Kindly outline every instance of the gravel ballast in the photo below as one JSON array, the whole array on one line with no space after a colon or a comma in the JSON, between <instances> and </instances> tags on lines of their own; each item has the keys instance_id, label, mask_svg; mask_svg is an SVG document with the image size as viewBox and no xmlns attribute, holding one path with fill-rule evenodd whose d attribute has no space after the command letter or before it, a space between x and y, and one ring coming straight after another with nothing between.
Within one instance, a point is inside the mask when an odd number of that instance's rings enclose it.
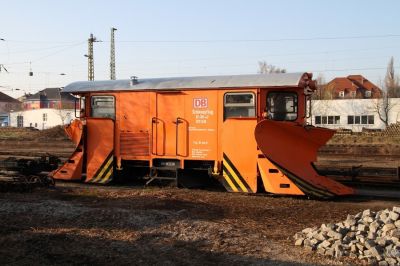
<instances>
[{"instance_id":1,"label":"gravel ballast","mask_svg":"<svg viewBox=\"0 0 400 266\"><path fill-rule=\"evenodd\" d=\"M346 220L333 224L323 224L319 227L307 228L295 234L294 237L296 246L303 246L306 250L319 252L317 253L337 258L345 256L366 261L369 265L400 265L400 207L394 207L391 209L387 209L375 212L368 209L354 215L348 215Z\"/></svg>"}]
</instances>

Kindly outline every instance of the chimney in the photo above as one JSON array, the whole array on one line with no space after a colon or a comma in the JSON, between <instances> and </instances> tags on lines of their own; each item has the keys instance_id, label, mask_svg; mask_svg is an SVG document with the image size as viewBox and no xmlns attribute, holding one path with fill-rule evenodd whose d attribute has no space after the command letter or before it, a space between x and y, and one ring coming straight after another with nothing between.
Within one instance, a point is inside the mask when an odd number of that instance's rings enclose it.
<instances>
[{"instance_id":1,"label":"chimney","mask_svg":"<svg viewBox=\"0 0 400 266\"><path fill-rule=\"evenodd\" d=\"M131 85L131 86L135 85L139 83L138 78L137 76L132 76L130 77Z\"/></svg>"}]
</instances>

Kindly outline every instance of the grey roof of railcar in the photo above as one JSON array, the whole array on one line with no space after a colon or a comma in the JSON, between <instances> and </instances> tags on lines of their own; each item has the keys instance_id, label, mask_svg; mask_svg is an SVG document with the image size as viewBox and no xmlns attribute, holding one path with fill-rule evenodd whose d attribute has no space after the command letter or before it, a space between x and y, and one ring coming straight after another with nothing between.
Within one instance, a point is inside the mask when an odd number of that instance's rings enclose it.
<instances>
[{"instance_id":1,"label":"grey roof of railcar","mask_svg":"<svg viewBox=\"0 0 400 266\"><path fill-rule=\"evenodd\" d=\"M142 79L138 78L136 83L132 83L131 79L121 80L87 81L74 82L66 86L63 90L63 92L75 93L81 92L102 91L115 91L148 90L170 90L193 89L226 88L255 87L280 87L285 86L294 87L298 86L302 78L305 73L280 73L278 74L263 74L241 75L219 76L178 77L166 78L160 78Z\"/></svg>"}]
</instances>

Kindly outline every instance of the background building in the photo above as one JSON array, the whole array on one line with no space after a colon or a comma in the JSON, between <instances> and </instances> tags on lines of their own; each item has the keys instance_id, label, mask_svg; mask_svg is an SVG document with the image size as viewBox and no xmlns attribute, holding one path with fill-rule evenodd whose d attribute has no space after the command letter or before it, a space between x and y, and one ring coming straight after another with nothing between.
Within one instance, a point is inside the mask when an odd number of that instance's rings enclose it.
<instances>
[{"instance_id":1,"label":"background building","mask_svg":"<svg viewBox=\"0 0 400 266\"><path fill-rule=\"evenodd\" d=\"M39 109L27 110L18 112L14 112L10 113L10 126L15 127L32 127L40 130L50 128L59 125L63 125L68 124L75 118L74 114L75 110L73 109L60 109L44 108Z\"/></svg>"},{"instance_id":2,"label":"background building","mask_svg":"<svg viewBox=\"0 0 400 266\"><path fill-rule=\"evenodd\" d=\"M45 108L69 109L73 109L75 104L75 97L68 93L63 93L60 88L47 88L32 95L28 95L23 101L23 110L29 110Z\"/></svg>"},{"instance_id":3,"label":"background building","mask_svg":"<svg viewBox=\"0 0 400 266\"><path fill-rule=\"evenodd\" d=\"M387 103L383 98L379 99L354 99L332 100L312 100L312 116L308 121L314 125L334 129L349 129L356 132L362 131L363 128L370 129L385 129L387 124L382 120L386 120L386 114L388 124L400 122L400 98L389 98ZM390 110L386 113L384 112L385 106Z\"/></svg>"},{"instance_id":4,"label":"background building","mask_svg":"<svg viewBox=\"0 0 400 266\"><path fill-rule=\"evenodd\" d=\"M27 95L25 99L22 100L23 109L19 111L10 113L10 126L15 127L33 127L39 129L45 129L59 125L69 124L75 117L75 105L78 104L75 97L68 93L63 93L60 88L48 88L31 95Z\"/></svg>"},{"instance_id":5,"label":"background building","mask_svg":"<svg viewBox=\"0 0 400 266\"><path fill-rule=\"evenodd\" d=\"M9 113L13 111L17 111L21 110L23 104L19 101L1 92L0 93L0 126L8 126L9 124Z\"/></svg>"}]
</instances>

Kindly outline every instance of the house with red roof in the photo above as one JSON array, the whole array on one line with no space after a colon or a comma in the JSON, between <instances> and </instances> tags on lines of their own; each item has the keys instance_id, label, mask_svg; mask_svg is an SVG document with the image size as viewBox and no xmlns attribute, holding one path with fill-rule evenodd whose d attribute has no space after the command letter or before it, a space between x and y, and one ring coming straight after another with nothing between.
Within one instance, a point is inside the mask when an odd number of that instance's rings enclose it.
<instances>
[{"instance_id":1,"label":"house with red roof","mask_svg":"<svg viewBox=\"0 0 400 266\"><path fill-rule=\"evenodd\" d=\"M381 98L382 94L382 90L377 86L367 79L361 75L350 75L346 77L338 77L334 79L324 86L325 91L323 95L330 99L368 99Z\"/></svg>"}]
</instances>

